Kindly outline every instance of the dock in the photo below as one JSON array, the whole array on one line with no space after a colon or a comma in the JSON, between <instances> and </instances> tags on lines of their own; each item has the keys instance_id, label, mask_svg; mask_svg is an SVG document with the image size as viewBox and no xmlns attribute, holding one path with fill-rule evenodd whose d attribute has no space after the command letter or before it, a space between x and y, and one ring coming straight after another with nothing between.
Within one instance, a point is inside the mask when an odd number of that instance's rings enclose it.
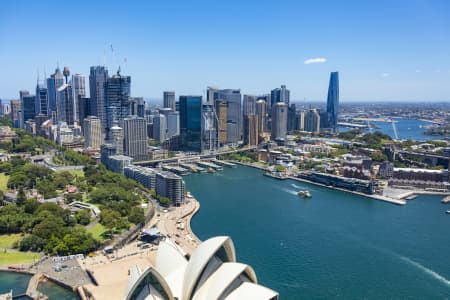
<instances>
[{"instance_id":1,"label":"dock","mask_svg":"<svg viewBox=\"0 0 450 300\"><path fill-rule=\"evenodd\" d=\"M31 278L28 284L28 286L25 295L17 295L20 296L26 296L32 299L38 300L36 299L43 300L47 299L49 298L37 290L40 281L43 275L39 273L35 273Z\"/></svg>"},{"instance_id":2,"label":"dock","mask_svg":"<svg viewBox=\"0 0 450 300\"><path fill-rule=\"evenodd\" d=\"M195 173L202 172L206 171L206 169L195 165L193 164L180 164L180 166L188 170L190 170L190 172Z\"/></svg>"},{"instance_id":3,"label":"dock","mask_svg":"<svg viewBox=\"0 0 450 300\"><path fill-rule=\"evenodd\" d=\"M181 167L175 166L163 165L162 168L163 170L172 172L178 175L184 176L189 174L189 170Z\"/></svg>"},{"instance_id":4,"label":"dock","mask_svg":"<svg viewBox=\"0 0 450 300\"><path fill-rule=\"evenodd\" d=\"M208 162L200 161L196 163L198 164L196 165L199 165L201 167L208 168L206 169L211 168L215 170L223 170L223 168L222 167L211 162Z\"/></svg>"},{"instance_id":5,"label":"dock","mask_svg":"<svg viewBox=\"0 0 450 300\"><path fill-rule=\"evenodd\" d=\"M232 167L236 167L236 164L229 162L221 160L212 160L212 162L220 166Z\"/></svg>"}]
</instances>

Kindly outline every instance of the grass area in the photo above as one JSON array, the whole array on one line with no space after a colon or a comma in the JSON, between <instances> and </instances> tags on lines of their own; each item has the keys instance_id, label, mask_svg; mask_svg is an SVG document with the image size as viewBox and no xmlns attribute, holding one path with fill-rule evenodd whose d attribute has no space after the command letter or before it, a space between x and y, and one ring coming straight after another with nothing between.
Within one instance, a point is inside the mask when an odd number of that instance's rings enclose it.
<instances>
[{"instance_id":1,"label":"grass area","mask_svg":"<svg viewBox=\"0 0 450 300\"><path fill-rule=\"evenodd\" d=\"M31 252L22 252L10 250L11 251L3 252L5 251L0 251L0 266L5 266L21 264L25 264L32 263L40 258L40 254Z\"/></svg>"},{"instance_id":2,"label":"grass area","mask_svg":"<svg viewBox=\"0 0 450 300\"><path fill-rule=\"evenodd\" d=\"M80 178L84 178L84 171L82 170L68 170L70 171L67 171L73 175L75 175Z\"/></svg>"},{"instance_id":3,"label":"grass area","mask_svg":"<svg viewBox=\"0 0 450 300\"><path fill-rule=\"evenodd\" d=\"M5 173L0 173L0 190L4 192L5 193L7 193L8 190L7 185L9 177L10 176L3 174Z\"/></svg>"},{"instance_id":4,"label":"grass area","mask_svg":"<svg viewBox=\"0 0 450 300\"><path fill-rule=\"evenodd\" d=\"M21 238L21 234L12 234L8 235L4 234L6 235L0 235L0 249L5 248L12 248L14 243L20 239Z\"/></svg>"},{"instance_id":5,"label":"grass area","mask_svg":"<svg viewBox=\"0 0 450 300\"><path fill-rule=\"evenodd\" d=\"M102 224L98 223L96 225L92 227L87 229L87 231L91 233L96 240L100 241L104 241L104 239L102 236L102 235L106 230L106 229Z\"/></svg>"}]
</instances>

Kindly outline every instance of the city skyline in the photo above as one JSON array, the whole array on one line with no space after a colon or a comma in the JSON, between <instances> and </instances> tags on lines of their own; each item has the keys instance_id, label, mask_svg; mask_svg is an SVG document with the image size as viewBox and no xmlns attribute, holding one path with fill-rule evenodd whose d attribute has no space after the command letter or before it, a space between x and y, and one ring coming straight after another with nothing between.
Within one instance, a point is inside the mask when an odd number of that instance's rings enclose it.
<instances>
[{"instance_id":1,"label":"city skyline","mask_svg":"<svg viewBox=\"0 0 450 300\"><path fill-rule=\"evenodd\" d=\"M450 21L446 17L450 9L450 4L445 1L424 2L420 1L409 1L366 3L298 3L287 1L281 3L263 2L256 5L249 3L211 3L200 1L188 5L182 2L142 4L127 8L127 14L123 14L122 7L116 1L107 6L102 2L88 4L83 1L69 11L63 7L49 4L17 1L4 3L0 16L0 44L9 46L0 48L0 62L6 71L0 77L0 99L18 99L17 90L34 90L38 69L41 79L53 73L57 65L69 67L73 74L79 73L88 76L90 66L106 65L110 73L114 75L120 63L123 75L133 76L132 96L141 96L151 100L161 101L163 91L175 91L179 95L202 95L206 99L206 86L215 86L221 89L241 89L243 94L260 94L284 84L291 90L291 101L326 101L327 73L337 70L342 74L340 101L447 101L450 94L450 68L449 49ZM56 23L70 34L58 35L57 40L44 32ZM270 43L277 39L284 43ZM33 21L39 15L39 22Z\"/></svg>"}]
</instances>

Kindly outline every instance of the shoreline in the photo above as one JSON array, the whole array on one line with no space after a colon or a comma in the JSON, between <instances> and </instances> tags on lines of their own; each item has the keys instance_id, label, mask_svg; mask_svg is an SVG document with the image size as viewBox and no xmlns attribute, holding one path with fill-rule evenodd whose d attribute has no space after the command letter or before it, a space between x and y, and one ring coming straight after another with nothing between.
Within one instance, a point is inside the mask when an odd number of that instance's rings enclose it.
<instances>
[{"instance_id":1,"label":"shoreline","mask_svg":"<svg viewBox=\"0 0 450 300\"><path fill-rule=\"evenodd\" d=\"M371 195L339 188L335 187L331 187L323 184L304 179L291 176L287 176L286 179L290 179L296 181L302 182L331 189L349 193L361 196L372 199L386 202L397 205L404 205L407 203L405 200L395 199L379 195ZM244 166L256 168L261 170L265 170L265 168L264 167L256 166L252 164L250 164L239 162L235 162L237 163Z\"/></svg>"}]
</instances>

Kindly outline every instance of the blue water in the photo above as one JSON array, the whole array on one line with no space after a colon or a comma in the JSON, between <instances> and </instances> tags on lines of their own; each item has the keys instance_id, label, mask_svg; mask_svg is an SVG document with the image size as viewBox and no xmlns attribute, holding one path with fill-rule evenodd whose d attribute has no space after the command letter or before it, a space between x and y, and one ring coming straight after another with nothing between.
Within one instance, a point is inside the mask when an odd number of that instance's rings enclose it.
<instances>
[{"instance_id":1,"label":"blue water","mask_svg":"<svg viewBox=\"0 0 450 300\"><path fill-rule=\"evenodd\" d=\"M394 119L398 122L395 123L397 129L398 139L409 139L421 141L428 140L432 140L443 139L445 136L432 135L428 135L424 134L425 130L426 130L425 126L430 125L431 123L419 120L413 119ZM365 130L365 132L371 132L380 131L390 136L394 139L395 137L394 130L391 123L387 122L369 122L378 127L371 130ZM343 128L339 130L343 131L349 130L351 129Z\"/></svg>"},{"instance_id":2,"label":"blue water","mask_svg":"<svg viewBox=\"0 0 450 300\"><path fill-rule=\"evenodd\" d=\"M25 293L28 286L28 283L31 277L31 275L12 272L0 272L0 294L9 292L12 288L13 292L13 295L17 295ZM40 284L39 283L38 290L48 296L48 300L76 300L80 298L77 295L71 291L60 286L52 282L48 281ZM24 297L23 299L29 299Z\"/></svg>"},{"instance_id":3,"label":"blue water","mask_svg":"<svg viewBox=\"0 0 450 300\"><path fill-rule=\"evenodd\" d=\"M216 174L195 174L185 177L187 188L201 202L201 209L192 222L193 231L202 239L220 235L230 235L234 241L239 261L250 264L255 270L260 283L278 291L283 299L450 299L450 215L445 214L446 206L440 203L440 196L421 196L404 206L398 206L346 193L289 180L281 181L263 176L261 171L243 166L233 169L227 168ZM306 187L312 192L312 199L299 198L295 192Z\"/></svg>"}]
</instances>

